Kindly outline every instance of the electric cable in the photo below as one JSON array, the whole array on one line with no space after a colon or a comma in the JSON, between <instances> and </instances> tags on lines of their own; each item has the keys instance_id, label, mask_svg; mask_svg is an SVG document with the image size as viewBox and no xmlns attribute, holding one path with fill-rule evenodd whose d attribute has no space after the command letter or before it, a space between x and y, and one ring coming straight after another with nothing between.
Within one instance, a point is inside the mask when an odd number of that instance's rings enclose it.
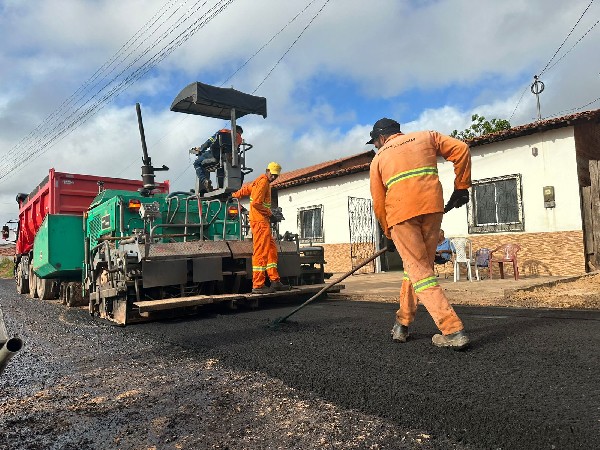
<instances>
[{"instance_id":1,"label":"electric cable","mask_svg":"<svg viewBox=\"0 0 600 450\"><path fill-rule=\"evenodd\" d=\"M585 34L581 36L579 40L566 52L546 70L550 70L557 64L568 54L573 50L576 45L580 43L583 38L594 28L600 23L600 20L598 20L587 30Z\"/></svg>"},{"instance_id":2,"label":"electric cable","mask_svg":"<svg viewBox=\"0 0 600 450\"><path fill-rule=\"evenodd\" d=\"M42 146L22 156L20 161L6 161L2 167L0 174L0 182L21 164L21 167L37 158L58 140L63 138L75 128L86 122L90 117L104 107L109 100L127 88L159 63L194 34L222 12L236 0L219 0L216 4L165 46L159 50L148 60L130 74L125 77L120 83L83 112L78 113L88 104L122 75L134 64L181 25L181 23L172 27L153 43L137 58L108 83L98 92L93 95L86 103L78 108L58 125L59 129L53 128L53 132L47 133L43 136L46 140ZM80 114L69 123L69 121L76 113ZM206 0L203 5L207 4Z\"/></svg>"},{"instance_id":3,"label":"electric cable","mask_svg":"<svg viewBox=\"0 0 600 450\"><path fill-rule=\"evenodd\" d=\"M579 23L590 7L594 1L595 0L591 0L590 2L583 12L579 18L566 37L550 59L546 65L539 74L538 77L542 77L541 76L546 70L552 61L556 56L565 43Z\"/></svg>"},{"instance_id":4,"label":"electric cable","mask_svg":"<svg viewBox=\"0 0 600 450\"><path fill-rule=\"evenodd\" d=\"M562 48L591 6L595 0L591 0L569 32L563 41L546 64L537 77L538 79L543 74L554 67L557 64L587 35L600 21L598 21L589 29L584 34L573 46L556 61L551 65L551 64L554 59L558 54ZM509 119L509 123L510 122L522 100L525 93L529 85L527 85L521 95Z\"/></svg>"},{"instance_id":5,"label":"electric cable","mask_svg":"<svg viewBox=\"0 0 600 450\"><path fill-rule=\"evenodd\" d=\"M28 148L36 147L43 137L42 133L46 133L48 129L53 129L56 121L60 120L60 115L64 113L71 105L76 104L85 96L89 86L103 73L119 59L124 50L128 48L138 39L143 39L144 32L150 28L166 13L162 10L169 6L168 2L143 26L107 61L67 99L54 111L49 115L23 139L5 155L4 161L10 160L13 154L23 153L22 147L26 140L30 142ZM36 139L32 143L31 139ZM106 78L105 74L102 79ZM72 100L77 97L77 100ZM38 137L35 138L36 133Z\"/></svg>"},{"instance_id":6,"label":"electric cable","mask_svg":"<svg viewBox=\"0 0 600 450\"><path fill-rule=\"evenodd\" d=\"M312 0L298 13L283 27L276 33L261 47L250 57L237 69L226 79L219 85L222 86L228 81L232 78L242 69L256 56L266 47L282 32L291 24L303 13L317 0Z\"/></svg>"},{"instance_id":7,"label":"electric cable","mask_svg":"<svg viewBox=\"0 0 600 450\"><path fill-rule=\"evenodd\" d=\"M526 85L511 115L508 120L510 122L515 113L523 98L525 93L530 86L529 85Z\"/></svg>"},{"instance_id":8,"label":"electric cable","mask_svg":"<svg viewBox=\"0 0 600 450\"><path fill-rule=\"evenodd\" d=\"M589 102L584 105L579 107L561 111L553 115L552 115L545 117L545 119L553 117L557 117L565 114L572 113L579 111L599 101L600 101L600 97L596 98L596 99Z\"/></svg>"},{"instance_id":9,"label":"electric cable","mask_svg":"<svg viewBox=\"0 0 600 450\"><path fill-rule=\"evenodd\" d=\"M259 84L252 92L252 94L256 93L257 91L268 78L275 69L287 54L298 41L303 34L323 10L330 0L326 0L321 8L304 28L298 36L290 46L279 59L267 74L263 80Z\"/></svg>"},{"instance_id":10,"label":"electric cable","mask_svg":"<svg viewBox=\"0 0 600 450\"><path fill-rule=\"evenodd\" d=\"M249 58L231 75L219 85L222 86L241 70L244 67L257 55L266 47L280 34L313 4L317 0L312 0L283 27L277 32L261 47ZM300 34L263 80L252 93L254 94L260 86L268 77L283 58L286 55L299 39L304 32L316 18L330 0L327 0L316 14L304 28ZM178 175L173 182L179 180L192 164L191 162L180 175Z\"/></svg>"},{"instance_id":11,"label":"electric cable","mask_svg":"<svg viewBox=\"0 0 600 450\"><path fill-rule=\"evenodd\" d=\"M65 127L62 126L69 121L72 117L87 105L112 84L131 67L177 28L177 27L169 29L163 35L148 46L144 52L131 62L121 72L108 82L97 92L60 123L54 127L47 133L41 137L42 142L46 144L51 144L57 137L61 137L64 132L87 121L87 119L82 122L82 119L91 114L96 114L99 106L107 102L113 97L131 85L130 77L134 76L134 82L147 72L143 72L138 78L137 74L144 65L137 69L129 75L115 87L89 108L81 115L77 116L74 120ZM36 143L32 143L30 148L36 148ZM122 90L121 88L125 80L126 84ZM198 0L192 8L193 8L201 1ZM56 132L56 127L64 127L57 130ZM43 145L40 150L44 149ZM205 1L201 7L205 5Z\"/></svg>"}]
</instances>

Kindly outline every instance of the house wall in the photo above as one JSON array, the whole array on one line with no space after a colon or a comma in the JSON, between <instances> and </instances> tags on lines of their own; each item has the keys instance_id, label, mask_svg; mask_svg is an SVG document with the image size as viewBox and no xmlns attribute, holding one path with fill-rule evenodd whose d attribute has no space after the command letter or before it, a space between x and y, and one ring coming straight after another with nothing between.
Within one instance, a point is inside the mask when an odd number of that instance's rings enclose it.
<instances>
[{"instance_id":1,"label":"house wall","mask_svg":"<svg viewBox=\"0 0 600 450\"><path fill-rule=\"evenodd\" d=\"M519 268L526 273L536 273L548 275L573 275L585 273L584 248L574 133L574 127L566 127L472 148L472 179L476 180L514 174L522 174L522 196L525 232L469 234L466 208L452 210L444 216L442 227L447 237L458 236L468 237L473 242L473 251L481 247L494 248L503 243L511 242L518 243L522 247L519 253ZM451 162L443 161L438 166L446 200L453 190L454 173ZM556 207L550 209L544 207L543 186L555 186ZM538 156L532 156L532 147L538 148Z\"/></svg>"},{"instance_id":2,"label":"house wall","mask_svg":"<svg viewBox=\"0 0 600 450\"><path fill-rule=\"evenodd\" d=\"M471 239L474 251L481 247L494 248L502 243L513 242L522 246L519 255L519 266L522 274L557 275L577 275L585 272L583 235L573 126L557 129L472 148L472 179L477 180L521 173L523 209L525 232L469 234L466 208L455 209L445 215L442 226L447 237L462 236ZM316 183L284 189L279 192L279 203L287 220L281 224L280 231L298 232L297 218L298 208L323 204L325 242L315 244L325 246L326 271L340 273L351 270L348 196L370 198L369 173L365 172ZM452 163L439 160L440 179L444 189L444 199L448 199L453 189L454 174ZM556 207L551 209L544 208L543 186L555 186ZM532 156L532 147L538 148L538 156Z\"/></svg>"},{"instance_id":3,"label":"house wall","mask_svg":"<svg viewBox=\"0 0 600 450\"><path fill-rule=\"evenodd\" d=\"M280 225L280 234L289 231L293 233L298 233L298 211L303 208L319 205L323 205L323 220L324 242L328 244L346 244L350 242L350 236L348 206L348 197L356 197L370 199L369 176L368 172L363 172L346 176L279 190L278 195L278 205L281 209L285 219ZM315 246L323 243L315 242Z\"/></svg>"},{"instance_id":4,"label":"house wall","mask_svg":"<svg viewBox=\"0 0 600 450\"><path fill-rule=\"evenodd\" d=\"M475 147L471 149L472 159L472 179L477 180L505 175L522 174L522 187L525 229L526 233L582 230L582 222L580 209L580 199L573 126L558 129ZM466 207L450 211L444 216L443 227L447 234L458 236L468 236L468 228ZM444 191L444 199L448 199L453 189L454 176L452 162L440 160L438 164L440 178ZM543 194L543 186L555 186L556 207L549 209L544 207ZM538 148L538 156L532 156L532 147Z\"/></svg>"}]
</instances>

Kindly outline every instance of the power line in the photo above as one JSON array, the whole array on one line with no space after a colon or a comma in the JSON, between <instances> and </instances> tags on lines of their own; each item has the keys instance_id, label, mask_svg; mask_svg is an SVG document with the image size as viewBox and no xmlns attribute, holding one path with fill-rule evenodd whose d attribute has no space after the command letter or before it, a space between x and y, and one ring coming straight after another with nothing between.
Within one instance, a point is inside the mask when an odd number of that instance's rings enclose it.
<instances>
[{"instance_id":1,"label":"power line","mask_svg":"<svg viewBox=\"0 0 600 450\"><path fill-rule=\"evenodd\" d=\"M232 78L252 60L256 56L266 47L282 32L291 24L303 13L317 0L311 0L305 7L290 20L289 20L287 24L283 27L276 33L261 47L249 58L234 72L226 79L222 82L220 86L223 86L228 81Z\"/></svg>"},{"instance_id":2,"label":"power line","mask_svg":"<svg viewBox=\"0 0 600 450\"><path fill-rule=\"evenodd\" d=\"M48 116L32 131L5 155L4 160L4 164L0 164L0 167L4 166L7 162L11 162L10 158L15 154L19 154L23 153L23 145L29 141L29 144L25 150L40 145L47 136L49 131L55 130L62 115L68 113L68 109L73 107L84 98L89 90L89 86L95 81L94 87L114 71L118 64L109 72L97 81L99 77L109 69L115 62L121 59L121 55L125 50L133 45L137 39L143 39L143 35L165 14L161 11L170 5L167 3L143 26L107 61L87 80L66 100L54 111ZM128 54L123 60L127 58Z\"/></svg>"},{"instance_id":3,"label":"power line","mask_svg":"<svg viewBox=\"0 0 600 450\"><path fill-rule=\"evenodd\" d=\"M553 64L546 70L548 70L552 69L555 65L559 63L566 55L570 53L573 49L590 31L600 23L600 20L598 20L588 29L584 35L582 35L578 41Z\"/></svg>"},{"instance_id":4,"label":"power line","mask_svg":"<svg viewBox=\"0 0 600 450\"><path fill-rule=\"evenodd\" d=\"M97 92L57 126L61 127L57 132L51 132L43 136L44 144L38 151L34 151L31 156L35 159L45 152L47 147L53 143L58 138L62 139L76 128L85 122L105 106L111 99L119 94L144 75L158 63L153 63L156 54L149 60L144 63L128 75L109 91L86 110L79 114L72 122L68 123L70 119L115 82L120 77L137 62L154 48L163 40L176 30L178 26L172 27L168 30L158 39L157 39L144 50L141 55L128 64L121 72L108 82ZM208 11L199 19L194 24L208 15ZM199 0L194 4L193 8L201 1ZM226 3L230 3L235 0L230 0ZM178 36L178 37L185 33L185 31ZM168 44L173 44L173 40ZM201 6L205 5L206 1ZM162 61L163 57L158 62ZM48 134L53 137L48 137Z\"/></svg>"},{"instance_id":5,"label":"power line","mask_svg":"<svg viewBox=\"0 0 600 450\"><path fill-rule=\"evenodd\" d=\"M331 0L326 0L321 8L304 28L298 36L290 46L279 59L267 74L263 80L259 84L252 93L253 95L257 91L268 78L275 69L287 54L298 41L303 34L318 16L329 2Z\"/></svg>"},{"instance_id":6,"label":"power line","mask_svg":"<svg viewBox=\"0 0 600 450\"><path fill-rule=\"evenodd\" d=\"M259 53L266 47L280 34L313 4L317 0L312 0L283 27L277 32L261 47L249 58L231 75L224 81L219 85L222 86L241 70L244 67ZM304 28L300 34L290 46L279 60L252 93L254 94L269 76L282 59L286 55L316 18L321 12L330 0L326 0L322 7ZM173 182L179 180L191 165L190 163L181 174L177 176Z\"/></svg>"},{"instance_id":7,"label":"power line","mask_svg":"<svg viewBox=\"0 0 600 450\"><path fill-rule=\"evenodd\" d=\"M589 102L584 105L577 108L573 108L568 110L564 110L550 116L548 116L545 118L555 117L582 110L583 109L599 101L600 101L600 97L596 98L596 99Z\"/></svg>"},{"instance_id":8,"label":"power line","mask_svg":"<svg viewBox=\"0 0 600 450\"><path fill-rule=\"evenodd\" d=\"M178 22L146 48L144 52L90 98L67 117L41 137L42 145L33 145L40 141L33 142L24 153L20 152L19 160L9 159L1 166L0 181L15 171L22 169L25 164L33 161L59 140L63 138L80 125L84 123L106 105L109 100L118 95L153 68L200 29L226 9L234 0L220 0L176 37L156 52L146 61L128 75L124 75L127 70L157 46L185 22L193 17L189 12L181 16ZM86 106L117 81L118 77L124 77L118 84L105 94L92 105L84 110ZM192 15L208 2L204 1L203 5L196 9ZM196 7L201 1L197 1L192 8ZM152 31L151 36L156 33ZM171 17L176 13L172 13Z\"/></svg>"},{"instance_id":9,"label":"power line","mask_svg":"<svg viewBox=\"0 0 600 450\"><path fill-rule=\"evenodd\" d=\"M559 63L566 55L570 53L573 49L588 34L600 21L598 21L584 33L574 45L557 60L551 65L551 64L554 59L558 54L575 29L591 6L595 0L591 0L563 41L538 75L534 77L537 80L547 71L551 69ZM519 106L523 98L525 93L530 85L528 84L523 91L509 119L509 122L511 120Z\"/></svg>"},{"instance_id":10,"label":"power line","mask_svg":"<svg viewBox=\"0 0 600 450\"><path fill-rule=\"evenodd\" d=\"M591 0L590 2L583 12L579 18L566 37L550 59L546 65L539 74L538 76L541 76L546 70L552 61L556 56L565 43L572 33L581 20L592 4L594 0Z\"/></svg>"},{"instance_id":11,"label":"power line","mask_svg":"<svg viewBox=\"0 0 600 450\"><path fill-rule=\"evenodd\" d=\"M523 98L525 93L529 87L529 83L528 85L526 85L511 115L508 120L510 123L510 121L514 115Z\"/></svg>"}]
</instances>

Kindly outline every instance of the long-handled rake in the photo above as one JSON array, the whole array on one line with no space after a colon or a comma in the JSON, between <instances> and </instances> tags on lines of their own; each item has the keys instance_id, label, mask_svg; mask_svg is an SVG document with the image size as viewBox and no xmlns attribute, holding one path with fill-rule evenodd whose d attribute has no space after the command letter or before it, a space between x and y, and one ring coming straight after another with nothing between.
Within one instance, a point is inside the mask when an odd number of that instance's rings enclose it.
<instances>
[{"instance_id":1,"label":"long-handled rake","mask_svg":"<svg viewBox=\"0 0 600 450\"><path fill-rule=\"evenodd\" d=\"M275 327L284 322L291 316L306 306L325 292L361 268L386 252L389 248L385 247L375 253L370 257L362 262L357 266L350 271L344 274L339 278L332 283L327 285L314 295L292 311L285 316L277 318L272 324L271 326Z\"/></svg>"}]
</instances>

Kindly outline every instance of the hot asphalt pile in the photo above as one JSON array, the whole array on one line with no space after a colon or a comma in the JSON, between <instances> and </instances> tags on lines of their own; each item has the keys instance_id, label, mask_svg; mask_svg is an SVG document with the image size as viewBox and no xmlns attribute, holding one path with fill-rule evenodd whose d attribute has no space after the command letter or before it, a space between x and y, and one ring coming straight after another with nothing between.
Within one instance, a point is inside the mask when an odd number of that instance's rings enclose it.
<instances>
[{"instance_id":1,"label":"hot asphalt pile","mask_svg":"<svg viewBox=\"0 0 600 450\"><path fill-rule=\"evenodd\" d=\"M66 310L61 305L17 296L10 280L0 281L0 300L9 330L25 340L25 349L12 359L0 382L0 448L211 448L252 449L323 448L526 449L600 448L600 390L598 386L600 311L566 311L457 307L473 341L471 349L462 352L433 348L430 336L437 331L425 311L419 311L409 343L392 343L389 334L396 308L394 304L329 300L314 302L277 328L270 326L276 318L286 314L292 306L263 305L262 310L231 313L213 310L197 317L117 328L91 319L84 309Z\"/></svg>"}]
</instances>

